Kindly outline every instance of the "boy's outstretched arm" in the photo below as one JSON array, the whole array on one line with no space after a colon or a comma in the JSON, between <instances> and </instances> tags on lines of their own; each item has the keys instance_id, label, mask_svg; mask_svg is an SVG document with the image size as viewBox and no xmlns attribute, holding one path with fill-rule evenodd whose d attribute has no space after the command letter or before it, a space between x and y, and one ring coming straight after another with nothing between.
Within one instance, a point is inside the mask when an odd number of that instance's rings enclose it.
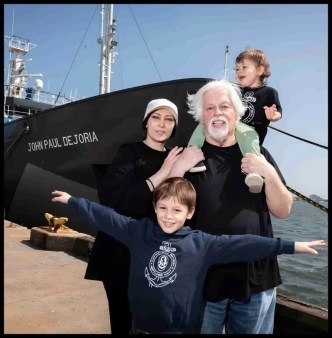
<instances>
[{"instance_id":1,"label":"boy's outstretched arm","mask_svg":"<svg viewBox=\"0 0 332 338\"><path fill-rule=\"evenodd\" d=\"M328 245L323 241L325 240L315 240L317 241L305 242L295 242L294 251L296 253L303 253L318 254L318 252L312 248L317 247L324 247Z\"/></svg>"},{"instance_id":2,"label":"boy's outstretched arm","mask_svg":"<svg viewBox=\"0 0 332 338\"><path fill-rule=\"evenodd\" d=\"M207 254L212 264L223 264L235 262L251 262L267 258L272 258L282 254L294 254L298 253L317 254L318 252L312 248L317 247L325 247L326 243L322 240L317 240L309 242L290 241L280 238L270 238L251 234L237 235L227 235L213 236L205 233L203 234L212 241L207 241L209 244L209 248L213 254Z\"/></svg>"},{"instance_id":3,"label":"boy's outstretched arm","mask_svg":"<svg viewBox=\"0 0 332 338\"><path fill-rule=\"evenodd\" d=\"M68 204L68 201L71 196L68 193L61 191L56 190L52 192L52 194L54 197L52 198L52 202L59 202L61 203Z\"/></svg>"},{"instance_id":4,"label":"boy's outstretched arm","mask_svg":"<svg viewBox=\"0 0 332 338\"><path fill-rule=\"evenodd\" d=\"M128 236L129 229L128 224L136 220L129 217L119 214L115 210L84 198L78 198L63 191L54 190L52 193L52 202L58 202L66 204L75 210L91 224L95 226L100 230L117 239L126 245L132 236Z\"/></svg>"}]
</instances>

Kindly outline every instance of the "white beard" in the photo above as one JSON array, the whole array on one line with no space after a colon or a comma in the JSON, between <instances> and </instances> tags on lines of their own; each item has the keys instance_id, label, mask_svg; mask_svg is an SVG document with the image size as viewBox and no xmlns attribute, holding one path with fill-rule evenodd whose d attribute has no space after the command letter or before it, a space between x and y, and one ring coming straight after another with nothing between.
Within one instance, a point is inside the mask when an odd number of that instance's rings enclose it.
<instances>
[{"instance_id":1,"label":"white beard","mask_svg":"<svg viewBox=\"0 0 332 338\"><path fill-rule=\"evenodd\" d=\"M220 142L224 141L227 137L229 133L229 130L228 123L226 123L223 129L221 129L215 130L212 125L213 121L212 120L210 124L209 124L207 129L208 131L209 136L213 139L218 142Z\"/></svg>"}]
</instances>

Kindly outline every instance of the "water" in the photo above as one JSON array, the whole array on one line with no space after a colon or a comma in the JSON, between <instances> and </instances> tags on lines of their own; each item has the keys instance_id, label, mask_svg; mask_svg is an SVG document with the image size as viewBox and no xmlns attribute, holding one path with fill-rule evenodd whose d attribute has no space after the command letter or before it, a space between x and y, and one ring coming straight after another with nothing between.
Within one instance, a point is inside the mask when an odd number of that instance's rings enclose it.
<instances>
[{"instance_id":1,"label":"water","mask_svg":"<svg viewBox=\"0 0 332 338\"><path fill-rule=\"evenodd\" d=\"M328 247L324 248L318 248L318 255L302 254L278 256L280 270L283 284L278 287L278 291L283 294L299 300L314 304L324 308L328 308ZM272 217L272 221L274 232L274 236L296 241L307 241L323 239L328 243L328 214L321 210L304 201L294 201L291 214L285 219L279 219Z\"/></svg>"}]
</instances>

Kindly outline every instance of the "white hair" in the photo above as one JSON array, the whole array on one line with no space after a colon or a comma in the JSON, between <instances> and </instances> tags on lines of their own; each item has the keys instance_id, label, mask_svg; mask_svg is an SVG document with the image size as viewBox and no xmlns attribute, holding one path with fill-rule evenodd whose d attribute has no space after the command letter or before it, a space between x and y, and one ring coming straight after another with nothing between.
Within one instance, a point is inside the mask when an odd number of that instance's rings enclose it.
<instances>
[{"instance_id":1,"label":"white hair","mask_svg":"<svg viewBox=\"0 0 332 338\"><path fill-rule=\"evenodd\" d=\"M211 89L219 89L226 90L228 93L236 114L239 120L243 116L246 109L241 100L242 96L240 89L237 85L225 80L214 80L209 82L199 89L196 94L187 94L187 103L189 108L188 113L192 115L196 121L202 122L203 101L203 97L205 93Z\"/></svg>"}]
</instances>

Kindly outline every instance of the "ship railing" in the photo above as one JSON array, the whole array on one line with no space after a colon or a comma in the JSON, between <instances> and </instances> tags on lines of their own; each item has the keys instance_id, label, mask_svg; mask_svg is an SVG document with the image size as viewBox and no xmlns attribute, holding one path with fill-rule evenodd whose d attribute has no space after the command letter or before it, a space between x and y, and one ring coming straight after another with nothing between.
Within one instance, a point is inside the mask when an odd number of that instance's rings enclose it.
<instances>
[{"instance_id":1,"label":"ship railing","mask_svg":"<svg viewBox=\"0 0 332 338\"><path fill-rule=\"evenodd\" d=\"M9 47L10 51L16 53L24 55L28 53L31 48L38 46L35 44L31 43L28 39L19 37L13 35L9 40Z\"/></svg>"},{"instance_id":2,"label":"ship railing","mask_svg":"<svg viewBox=\"0 0 332 338\"><path fill-rule=\"evenodd\" d=\"M32 108L31 110L30 108L23 110L25 109L20 109L20 107L19 106L15 107L11 107L10 105L5 105L4 108L4 117L11 117L19 115L26 115L28 116L33 114Z\"/></svg>"},{"instance_id":3,"label":"ship railing","mask_svg":"<svg viewBox=\"0 0 332 338\"><path fill-rule=\"evenodd\" d=\"M31 87L25 88L24 88L14 95L10 95L10 89L8 85L5 85L4 94L5 92L5 98L9 96L10 96L22 99L31 100L55 106L63 105L64 104L75 101L76 100L72 98L68 98L63 95L60 94L60 95L41 90L38 91ZM58 95L60 97L57 99Z\"/></svg>"}]
</instances>

